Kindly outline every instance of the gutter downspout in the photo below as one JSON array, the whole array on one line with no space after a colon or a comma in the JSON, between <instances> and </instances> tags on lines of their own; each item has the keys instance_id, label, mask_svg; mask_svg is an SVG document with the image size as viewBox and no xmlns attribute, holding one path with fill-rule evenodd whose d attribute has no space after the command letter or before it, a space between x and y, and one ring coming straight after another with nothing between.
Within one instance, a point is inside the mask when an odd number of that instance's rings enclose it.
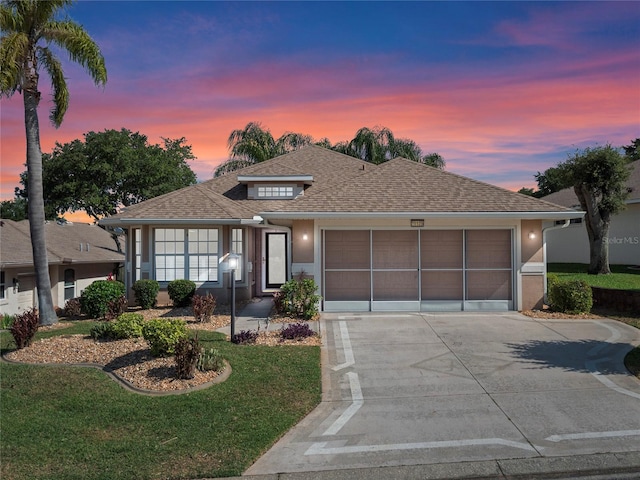
<instances>
[{"instance_id":1,"label":"gutter downspout","mask_svg":"<svg viewBox=\"0 0 640 480\"><path fill-rule=\"evenodd\" d=\"M559 229L563 229L570 225L570 219L565 219L564 224L560 225L556 225L548 227L542 229L543 241L543 249L544 269L543 273L544 291L544 301L547 302L548 293L547 290L547 242L546 235L548 231Z\"/></svg>"}]
</instances>

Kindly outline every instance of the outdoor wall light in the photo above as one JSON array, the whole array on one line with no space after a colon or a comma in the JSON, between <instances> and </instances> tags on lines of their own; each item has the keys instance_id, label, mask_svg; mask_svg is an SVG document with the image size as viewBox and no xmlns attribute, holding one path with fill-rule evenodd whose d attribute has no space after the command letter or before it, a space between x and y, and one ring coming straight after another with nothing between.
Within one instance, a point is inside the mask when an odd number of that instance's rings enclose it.
<instances>
[{"instance_id":1,"label":"outdoor wall light","mask_svg":"<svg viewBox=\"0 0 640 480\"><path fill-rule=\"evenodd\" d=\"M307 239L308 241L308 235L309 234L305 233L302 236L302 240L306 241Z\"/></svg>"},{"instance_id":2,"label":"outdoor wall light","mask_svg":"<svg viewBox=\"0 0 640 480\"><path fill-rule=\"evenodd\" d=\"M529 239L533 240L534 238L535 240L536 236L535 232L530 232L528 235Z\"/></svg>"}]
</instances>

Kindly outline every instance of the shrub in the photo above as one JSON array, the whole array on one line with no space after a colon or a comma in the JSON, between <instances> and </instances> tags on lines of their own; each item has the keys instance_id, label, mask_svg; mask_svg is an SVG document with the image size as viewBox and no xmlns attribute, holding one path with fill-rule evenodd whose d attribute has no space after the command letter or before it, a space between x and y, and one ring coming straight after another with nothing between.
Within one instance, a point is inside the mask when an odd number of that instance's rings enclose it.
<instances>
[{"instance_id":1,"label":"shrub","mask_svg":"<svg viewBox=\"0 0 640 480\"><path fill-rule=\"evenodd\" d=\"M553 301L551 305L554 310L565 313L573 314L590 312L593 304L592 292L591 288L586 282L579 280L571 280L569 281L556 283L552 288L551 297Z\"/></svg>"},{"instance_id":2,"label":"shrub","mask_svg":"<svg viewBox=\"0 0 640 480\"><path fill-rule=\"evenodd\" d=\"M137 304L143 308L141 309L148 309L152 308L156 305L157 297L159 290L159 284L156 280L146 279L136 280L132 287Z\"/></svg>"},{"instance_id":3,"label":"shrub","mask_svg":"<svg viewBox=\"0 0 640 480\"><path fill-rule=\"evenodd\" d=\"M548 273L547 276L547 303L550 305L554 304L553 303L553 297L552 295L553 287L560 282L560 278L557 274L553 273Z\"/></svg>"},{"instance_id":4,"label":"shrub","mask_svg":"<svg viewBox=\"0 0 640 480\"><path fill-rule=\"evenodd\" d=\"M0 328L3 329L9 329L12 324L14 320L14 316L7 314L3 314L0 318Z\"/></svg>"},{"instance_id":5,"label":"shrub","mask_svg":"<svg viewBox=\"0 0 640 480\"><path fill-rule=\"evenodd\" d=\"M80 299L81 307L82 311L92 318L104 318L109 309L109 302L117 299L125 295L125 288L124 284L118 281L102 280L98 280L89 285L82 293Z\"/></svg>"},{"instance_id":6,"label":"shrub","mask_svg":"<svg viewBox=\"0 0 640 480\"><path fill-rule=\"evenodd\" d=\"M321 297L315 294L318 288L314 280L306 278L306 279L301 278L299 279L292 279L288 281L282 286L280 291L281 295L273 301L279 314L291 315L297 318L301 318L308 320L314 317L318 312L318 303Z\"/></svg>"},{"instance_id":7,"label":"shrub","mask_svg":"<svg viewBox=\"0 0 640 480\"><path fill-rule=\"evenodd\" d=\"M299 340L316 335L316 333L311 329L307 323L298 322L294 324L290 324L286 327L283 327L280 331L280 336L283 340L287 339L294 340Z\"/></svg>"},{"instance_id":8,"label":"shrub","mask_svg":"<svg viewBox=\"0 0 640 480\"><path fill-rule=\"evenodd\" d=\"M195 371L201 352L201 348L197 336L193 339L183 338L179 339L175 346L176 377L179 379L190 379L194 377Z\"/></svg>"},{"instance_id":9,"label":"shrub","mask_svg":"<svg viewBox=\"0 0 640 480\"><path fill-rule=\"evenodd\" d=\"M115 338L112 327L113 327L113 323L107 322L100 322L91 327L89 334L95 340L111 340Z\"/></svg>"},{"instance_id":10,"label":"shrub","mask_svg":"<svg viewBox=\"0 0 640 480\"><path fill-rule=\"evenodd\" d=\"M70 319L75 319L80 318L82 313L80 299L78 298L71 298L65 303L64 310L64 316Z\"/></svg>"},{"instance_id":11,"label":"shrub","mask_svg":"<svg viewBox=\"0 0 640 480\"><path fill-rule=\"evenodd\" d=\"M195 294L196 286L192 280L180 279L169 282L168 287L168 293L170 298L173 302L174 306L179 307L184 307L189 305L194 294Z\"/></svg>"},{"instance_id":12,"label":"shrub","mask_svg":"<svg viewBox=\"0 0 640 480\"><path fill-rule=\"evenodd\" d=\"M149 344L151 350L151 354L155 356L165 356L174 354L175 350L175 346L181 338L187 338L187 331L186 322L181 319L153 319L145 322L142 331L142 335Z\"/></svg>"},{"instance_id":13,"label":"shrub","mask_svg":"<svg viewBox=\"0 0 640 480\"><path fill-rule=\"evenodd\" d=\"M142 332L144 320L143 315L136 313L123 313L111 324L111 330L113 334L113 338L118 339L137 338L142 336Z\"/></svg>"},{"instance_id":14,"label":"shrub","mask_svg":"<svg viewBox=\"0 0 640 480\"><path fill-rule=\"evenodd\" d=\"M243 330L231 337L231 342L237 344L242 345L251 344L255 344L259 334L257 331L253 331L249 330L247 331Z\"/></svg>"},{"instance_id":15,"label":"shrub","mask_svg":"<svg viewBox=\"0 0 640 480\"><path fill-rule=\"evenodd\" d=\"M217 301L209 292L206 296L198 295L194 295L191 301L195 319L201 322L206 322L210 321L212 315L215 309Z\"/></svg>"},{"instance_id":16,"label":"shrub","mask_svg":"<svg viewBox=\"0 0 640 480\"><path fill-rule=\"evenodd\" d=\"M114 320L126 311L128 301L124 295L119 297L108 302L108 306L107 311L105 314L105 319L108 321Z\"/></svg>"},{"instance_id":17,"label":"shrub","mask_svg":"<svg viewBox=\"0 0 640 480\"><path fill-rule=\"evenodd\" d=\"M221 371L225 368L224 360L217 349L212 348L208 349L203 349L200 354L197 364L197 368L202 371Z\"/></svg>"},{"instance_id":18,"label":"shrub","mask_svg":"<svg viewBox=\"0 0 640 480\"><path fill-rule=\"evenodd\" d=\"M38 329L39 321L39 316L38 311L34 308L15 315L14 320L9 330L12 335L17 348L20 349L27 347L31 344Z\"/></svg>"}]
</instances>

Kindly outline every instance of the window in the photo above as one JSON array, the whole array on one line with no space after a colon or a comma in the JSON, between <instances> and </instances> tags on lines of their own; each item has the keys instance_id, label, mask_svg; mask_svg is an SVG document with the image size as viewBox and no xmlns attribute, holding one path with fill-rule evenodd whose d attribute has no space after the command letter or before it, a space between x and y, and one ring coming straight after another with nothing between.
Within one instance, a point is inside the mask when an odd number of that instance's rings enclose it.
<instances>
[{"instance_id":1,"label":"window","mask_svg":"<svg viewBox=\"0 0 640 480\"><path fill-rule=\"evenodd\" d=\"M155 229L154 245L155 249L155 279L160 282L186 278L195 282L218 282L219 236L219 229Z\"/></svg>"},{"instance_id":2,"label":"window","mask_svg":"<svg viewBox=\"0 0 640 480\"><path fill-rule=\"evenodd\" d=\"M293 186L257 186L257 196L260 198L293 198Z\"/></svg>"},{"instance_id":3,"label":"window","mask_svg":"<svg viewBox=\"0 0 640 480\"><path fill-rule=\"evenodd\" d=\"M141 273L142 253L141 249L142 245L141 236L141 228L137 228L133 230L134 236L134 264L135 272L134 281L141 279Z\"/></svg>"},{"instance_id":4,"label":"window","mask_svg":"<svg viewBox=\"0 0 640 480\"><path fill-rule=\"evenodd\" d=\"M5 280L5 273L4 271L0 271L0 299L5 299L5 287L6 289Z\"/></svg>"},{"instance_id":5,"label":"window","mask_svg":"<svg viewBox=\"0 0 640 480\"><path fill-rule=\"evenodd\" d=\"M239 257L238 264L240 268L237 269L235 275L236 282L241 282L243 279L244 262L243 257L243 229L233 228L231 231L232 235L231 242L231 252L237 254Z\"/></svg>"},{"instance_id":6,"label":"window","mask_svg":"<svg viewBox=\"0 0 640 480\"><path fill-rule=\"evenodd\" d=\"M65 269L64 274L64 296L65 302L70 299L75 297L75 273L74 269Z\"/></svg>"}]
</instances>

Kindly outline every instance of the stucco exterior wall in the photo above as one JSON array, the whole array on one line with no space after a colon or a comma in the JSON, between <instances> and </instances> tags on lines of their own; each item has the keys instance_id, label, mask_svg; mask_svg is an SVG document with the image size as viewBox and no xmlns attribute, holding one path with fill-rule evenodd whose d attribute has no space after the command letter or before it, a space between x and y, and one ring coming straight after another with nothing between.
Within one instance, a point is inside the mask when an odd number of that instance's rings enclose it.
<instances>
[{"instance_id":1,"label":"stucco exterior wall","mask_svg":"<svg viewBox=\"0 0 640 480\"><path fill-rule=\"evenodd\" d=\"M635 265L640 264L640 204L629 204L626 209L612 219L609 234L609 260L611 264L628 264ZM565 228L549 231L547 235L547 263L589 263L589 243L585 223L573 224Z\"/></svg>"}]
</instances>

